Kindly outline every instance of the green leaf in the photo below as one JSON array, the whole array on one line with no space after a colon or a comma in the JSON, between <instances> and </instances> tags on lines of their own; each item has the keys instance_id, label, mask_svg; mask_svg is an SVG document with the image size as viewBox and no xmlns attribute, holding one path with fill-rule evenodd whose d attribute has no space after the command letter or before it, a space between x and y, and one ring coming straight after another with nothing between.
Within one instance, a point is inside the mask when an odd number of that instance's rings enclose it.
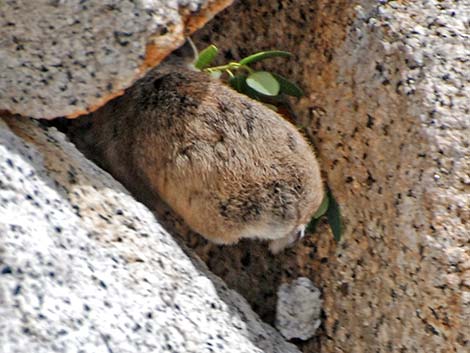
<instances>
[{"instance_id":1,"label":"green leaf","mask_svg":"<svg viewBox=\"0 0 470 353\"><path fill-rule=\"evenodd\" d=\"M244 65L251 64L268 58L277 57L291 57L292 55L291 53L284 51L280 51L275 50L271 51L264 51L251 55L240 60L239 64Z\"/></svg>"},{"instance_id":2,"label":"green leaf","mask_svg":"<svg viewBox=\"0 0 470 353\"><path fill-rule=\"evenodd\" d=\"M247 85L246 85L241 93L255 100L262 102L264 102L264 97L266 97L253 89Z\"/></svg>"},{"instance_id":3,"label":"green leaf","mask_svg":"<svg viewBox=\"0 0 470 353\"><path fill-rule=\"evenodd\" d=\"M239 74L232 77L229 79L229 83L231 86L233 88L240 93L241 93L251 98L256 100L260 100L260 94L248 86L246 82L246 76L241 74Z\"/></svg>"},{"instance_id":4,"label":"green leaf","mask_svg":"<svg viewBox=\"0 0 470 353\"><path fill-rule=\"evenodd\" d=\"M232 87L233 88L237 91L241 93L244 93L247 86L246 83L246 76L242 75L237 75L235 76L230 78L229 82Z\"/></svg>"},{"instance_id":5,"label":"green leaf","mask_svg":"<svg viewBox=\"0 0 470 353\"><path fill-rule=\"evenodd\" d=\"M334 198L330 190L328 190L329 206L326 212L327 218L335 240L338 242L341 240L342 236L343 227L341 218L340 209L338 204Z\"/></svg>"},{"instance_id":6,"label":"green leaf","mask_svg":"<svg viewBox=\"0 0 470 353\"><path fill-rule=\"evenodd\" d=\"M276 112L278 111L278 108L274 105L264 102L263 103L264 105L272 110Z\"/></svg>"},{"instance_id":7,"label":"green leaf","mask_svg":"<svg viewBox=\"0 0 470 353\"><path fill-rule=\"evenodd\" d=\"M305 231L307 234L311 234L315 232L318 222L319 224L320 219L318 218L312 218L308 224Z\"/></svg>"},{"instance_id":8,"label":"green leaf","mask_svg":"<svg viewBox=\"0 0 470 353\"><path fill-rule=\"evenodd\" d=\"M251 98L251 99L256 100L264 104L267 96L263 95L250 87L245 83L240 92L240 93L245 95Z\"/></svg>"},{"instance_id":9,"label":"green leaf","mask_svg":"<svg viewBox=\"0 0 470 353\"><path fill-rule=\"evenodd\" d=\"M194 65L197 69L202 70L202 69L210 64L216 56L218 52L218 48L214 45L210 45L202 51L200 53Z\"/></svg>"},{"instance_id":10,"label":"green leaf","mask_svg":"<svg viewBox=\"0 0 470 353\"><path fill-rule=\"evenodd\" d=\"M313 216L315 219L319 218L325 214L328 208L329 204L329 196L328 194L329 193L325 194L321 204Z\"/></svg>"},{"instance_id":11,"label":"green leaf","mask_svg":"<svg viewBox=\"0 0 470 353\"><path fill-rule=\"evenodd\" d=\"M258 71L250 74L246 80L247 85L255 90L260 93L270 96L275 96L279 94L280 89L280 85L278 81L274 77L271 73L264 71Z\"/></svg>"},{"instance_id":12,"label":"green leaf","mask_svg":"<svg viewBox=\"0 0 470 353\"><path fill-rule=\"evenodd\" d=\"M273 73L272 74L280 84L280 91L288 95L296 97L300 97L304 95L304 93L300 87L294 83L283 77L277 74Z\"/></svg>"}]
</instances>

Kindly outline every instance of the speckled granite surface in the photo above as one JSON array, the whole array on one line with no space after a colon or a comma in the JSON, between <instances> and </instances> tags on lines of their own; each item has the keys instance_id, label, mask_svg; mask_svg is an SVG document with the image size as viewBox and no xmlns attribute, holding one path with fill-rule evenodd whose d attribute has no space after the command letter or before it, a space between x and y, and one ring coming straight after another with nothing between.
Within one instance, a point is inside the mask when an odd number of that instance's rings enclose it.
<instances>
[{"instance_id":1,"label":"speckled granite surface","mask_svg":"<svg viewBox=\"0 0 470 353\"><path fill-rule=\"evenodd\" d=\"M97 108L123 91L171 52L184 42L184 36L203 25L216 13L232 2L232 0L186 0L132 1L98 0L72 1L50 0L10 0L0 2L0 109L37 118L51 118L59 116L75 116Z\"/></svg>"},{"instance_id":2,"label":"speckled granite surface","mask_svg":"<svg viewBox=\"0 0 470 353\"><path fill-rule=\"evenodd\" d=\"M159 225L150 211L133 199L121 185L86 159L57 130L41 128L35 120L10 118L7 125L0 119L0 347L1 353L60 352L189 352L253 352L294 353L299 352L294 346L285 342L278 332L258 318L240 295L229 289L220 279L209 273L200 260L188 257L165 230Z\"/></svg>"},{"instance_id":3,"label":"speckled granite surface","mask_svg":"<svg viewBox=\"0 0 470 353\"><path fill-rule=\"evenodd\" d=\"M263 2L247 0L238 2L198 34L199 43L214 42L221 48L226 59L237 58L264 49L286 49L296 54L296 61L288 63L277 59L266 62L266 66L301 83L307 95L294 105L301 124L305 126L318 151L325 177L342 207L347 227L344 241L337 246L323 225L316 236L306 238L302 244L275 258L268 253L265 244L246 242L234 247L216 247L190 233L187 240L206 261L210 268L243 294L265 319L273 321L276 289L282 283L302 275L310 278L322 291L324 314L319 338L299 345L306 352L387 352L467 352L470 348L470 235L469 74L468 1L377 1L367 0L275 1ZM16 327L23 325L21 313L16 320ZM55 142L47 139L40 144L45 147ZM185 233L184 226L176 225L176 230ZM23 177L17 185L26 185Z\"/></svg>"},{"instance_id":4,"label":"speckled granite surface","mask_svg":"<svg viewBox=\"0 0 470 353\"><path fill-rule=\"evenodd\" d=\"M294 105L300 123L306 126L319 154L325 177L342 207L347 227L343 242L337 246L323 227L318 234L276 259L267 256L263 248L247 244L232 249L195 246L213 270L241 292L260 313L270 319L274 304L272 286L300 275L308 276L323 292L325 318L319 342L309 342L301 346L305 353L321 347L321 352L468 352L470 348L470 56L469 23L470 5L468 1L284 1L262 2L249 0L240 2L220 15L197 35L200 45L211 41L221 47L226 58L237 58L264 49L282 49L292 51L297 56L293 62L278 60L266 61L265 66L299 82L307 95Z\"/></svg>"}]
</instances>

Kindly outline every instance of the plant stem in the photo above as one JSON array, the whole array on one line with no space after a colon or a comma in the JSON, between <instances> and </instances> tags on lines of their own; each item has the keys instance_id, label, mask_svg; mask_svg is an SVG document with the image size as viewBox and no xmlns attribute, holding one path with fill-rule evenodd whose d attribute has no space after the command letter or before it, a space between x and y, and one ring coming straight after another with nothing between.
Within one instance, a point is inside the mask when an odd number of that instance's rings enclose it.
<instances>
[{"instance_id":1,"label":"plant stem","mask_svg":"<svg viewBox=\"0 0 470 353\"><path fill-rule=\"evenodd\" d=\"M248 66L246 65L242 65L238 68L243 69L244 69L250 74L251 74L255 71Z\"/></svg>"},{"instance_id":2,"label":"plant stem","mask_svg":"<svg viewBox=\"0 0 470 353\"><path fill-rule=\"evenodd\" d=\"M206 68L202 70L208 72L219 71L223 71L233 69L237 69L241 66L239 63L235 62L231 62L231 63L224 65L207 68Z\"/></svg>"},{"instance_id":3,"label":"plant stem","mask_svg":"<svg viewBox=\"0 0 470 353\"><path fill-rule=\"evenodd\" d=\"M194 57L194 62L196 62L199 56L199 53L197 48L194 43L189 36L188 38L187 36L187 41L188 41L193 51Z\"/></svg>"}]
</instances>

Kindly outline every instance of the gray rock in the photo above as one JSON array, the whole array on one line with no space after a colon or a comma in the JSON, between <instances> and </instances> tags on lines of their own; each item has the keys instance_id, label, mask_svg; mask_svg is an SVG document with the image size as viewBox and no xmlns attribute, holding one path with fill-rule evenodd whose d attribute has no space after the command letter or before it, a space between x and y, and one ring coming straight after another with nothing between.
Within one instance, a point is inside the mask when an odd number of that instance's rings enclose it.
<instances>
[{"instance_id":1,"label":"gray rock","mask_svg":"<svg viewBox=\"0 0 470 353\"><path fill-rule=\"evenodd\" d=\"M57 130L41 127L36 120L9 118L0 122L0 344L2 353L81 352L299 352L294 346L285 342L277 331L261 321L251 310L245 300L210 273L198 259L188 257L165 230L161 228L150 211L131 197L123 187L85 158Z\"/></svg>"},{"instance_id":2,"label":"gray rock","mask_svg":"<svg viewBox=\"0 0 470 353\"><path fill-rule=\"evenodd\" d=\"M229 5L233 0L211 0L107 1L95 0L81 1L45 0L23 1L1 1L0 6L0 109L37 118L51 118L59 116L76 116L95 109L122 92L174 49L184 42L184 37L207 22L216 12Z\"/></svg>"},{"instance_id":3,"label":"gray rock","mask_svg":"<svg viewBox=\"0 0 470 353\"><path fill-rule=\"evenodd\" d=\"M298 338L305 340L312 338L321 323L320 316L321 314L322 300L320 299L321 293L319 289L315 287L311 280L305 277L299 277L290 284L284 283L279 286L277 293L278 298L276 316L276 327L286 339Z\"/></svg>"},{"instance_id":4,"label":"gray rock","mask_svg":"<svg viewBox=\"0 0 470 353\"><path fill-rule=\"evenodd\" d=\"M320 336L321 352L470 352L470 117L470 74L469 1L419 1L333 0L278 2L247 0L237 2L197 34L201 42L208 38L219 47L221 54L238 58L256 51L276 48L293 52L296 60L284 61L275 59L263 61L262 68L274 71L298 83L307 94L293 106L303 127L308 131L316 148L325 179L342 208L346 229L343 241L337 245L324 227L313 237L304 239L305 248L295 247L295 254L273 269L267 260L259 257L259 266L265 273L277 271L294 277L307 276L322 286L325 335ZM258 291L247 298L263 310L266 301ZM218 273L234 279L239 278L230 264Z\"/></svg>"}]
</instances>

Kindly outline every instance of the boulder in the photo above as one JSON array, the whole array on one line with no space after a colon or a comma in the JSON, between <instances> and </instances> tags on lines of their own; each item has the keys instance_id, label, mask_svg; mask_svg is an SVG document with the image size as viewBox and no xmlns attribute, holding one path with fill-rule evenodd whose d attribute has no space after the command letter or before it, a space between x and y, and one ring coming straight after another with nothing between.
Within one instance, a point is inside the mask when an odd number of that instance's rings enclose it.
<instances>
[{"instance_id":1,"label":"boulder","mask_svg":"<svg viewBox=\"0 0 470 353\"><path fill-rule=\"evenodd\" d=\"M291 283L284 283L279 287L277 292L278 300L276 310L276 327L286 339L298 338L303 340L307 340L313 337L321 322L320 318L321 314L322 302L320 298L321 293L319 289L314 286L310 279L304 277L300 277Z\"/></svg>"},{"instance_id":2,"label":"boulder","mask_svg":"<svg viewBox=\"0 0 470 353\"><path fill-rule=\"evenodd\" d=\"M343 241L336 245L325 226L319 228L319 232L275 261L250 243L230 250L197 250L215 272L243 294L258 311L268 316L275 304L271 285L302 275L310 278L322 290L324 319L319 345L304 346L305 353L319 347L322 352L468 352L470 348L470 140L468 2L340 0L330 1L262 2L249 0L237 3L218 16L196 36L200 48L211 42L222 49L221 61L235 59L262 50L273 49L288 50L296 56L293 60L277 59L266 60L260 67L277 72L299 83L307 94L293 104L300 123L315 144L326 180L342 208L346 228Z\"/></svg>"},{"instance_id":3,"label":"boulder","mask_svg":"<svg viewBox=\"0 0 470 353\"><path fill-rule=\"evenodd\" d=\"M10 117L0 121L0 343L2 353L51 352L275 352L299 352L295 346L285 342L278 332L260 320L241 296L228 288L219 278L210 273L198 258L187 255L157 221L150 211L132 198L126 190L108 174L89 161L56 129L44 127L32 119Z\"/></svg>"},{"instance_id":4,"label":"boulder","mask_svg":"<svg viewBox=\"0 0 470 353\"><path fill-rule=\"evenodd\" d=\"M0 110L38 118L52 118L60 116L74 117L96 109L123 91L185 41L185 37L208 21L216 13L230 4L234 0L204 0L110 1L88 0L83 1L37 0L33 1L5 1L0 4L0 35L2 42L0 46Z\"/></svg>"}]
</instances>

